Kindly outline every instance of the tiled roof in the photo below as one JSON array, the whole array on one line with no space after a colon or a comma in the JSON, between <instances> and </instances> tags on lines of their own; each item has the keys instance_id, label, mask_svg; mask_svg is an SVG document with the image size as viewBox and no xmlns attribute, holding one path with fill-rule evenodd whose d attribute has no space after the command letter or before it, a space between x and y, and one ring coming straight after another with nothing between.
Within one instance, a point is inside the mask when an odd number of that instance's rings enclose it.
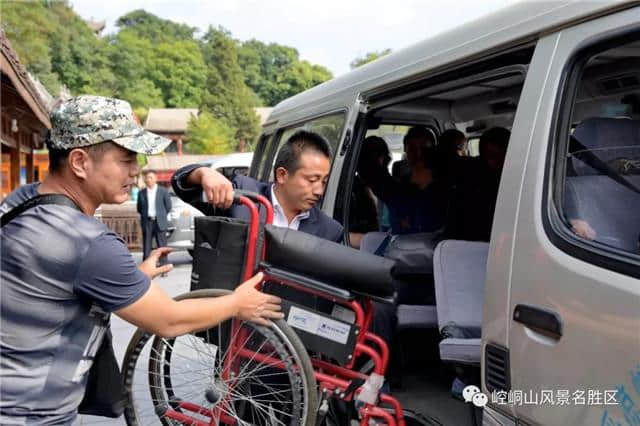
<instances>
[{"instance_id":1,"label":"tiled roof","mask_svg":"<svg viewBox=\"0 0 640 426\"><path fill-rule=\"evenodd\" d=\"M9 70L3 70L11 79L11 74L15 74L19 81L11 81L15 85L19 85L24 88L31 98L31 100L25 99L32 109L34 109L33 113L41 120L46 127L50 128L49 114L51 106L50 96L42 86L37 87L32 76L30 76L24 65L20 61L16 52L11 45L3 30L0 29L0 49L9 66L11 67L13 73ZM47 96L43 96L45 92Z\"/></svg>"},{"instance_id":2,"label":"tiled roof","mask_svg":"<svg viewBox=\"0 0 640 426\"><path fill-rule=\"evenodd\" d=\"M180 108L162 109L150 108L144 124L145 129L153 132L170 133L182 133L186 132L189 120L193 117L197 117L198 113L198 109L184 109Z\"/></svg>"},{"instance_id":3,"label":"tiled roof","mask_svg":"<svg viewBox=\"0 0 640 426\"><path fill-rule=\"evenodd\" d=\"M187 155L165 154L163 155L148 156L147 158L148 164L142 168L145 170L163 171L176 170L186 165L197 163L206 163L211 162L217 158L224 156L222 155Z\"/></svg>"}]
</instances>

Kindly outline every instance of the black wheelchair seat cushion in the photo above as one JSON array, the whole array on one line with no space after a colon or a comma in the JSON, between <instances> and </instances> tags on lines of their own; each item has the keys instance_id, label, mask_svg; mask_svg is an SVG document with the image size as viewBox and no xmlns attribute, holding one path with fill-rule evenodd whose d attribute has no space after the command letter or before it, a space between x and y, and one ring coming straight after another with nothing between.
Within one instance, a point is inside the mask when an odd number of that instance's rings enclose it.
<instances>
[{"instance_id":1,"label":"black wheelchair seat cushion","mask_svg":"<svg viewBox=\"0 0 640 426\"><path fill-rule=\"evenodd\" d=\"M395 261L367 253L305 233L291 229L265 225L266 247L266 262L281 269L304 275L317 280L352 292L377 298L390 299L395 298L395 289L392 283Z\"/></svg>"}]
</instances>

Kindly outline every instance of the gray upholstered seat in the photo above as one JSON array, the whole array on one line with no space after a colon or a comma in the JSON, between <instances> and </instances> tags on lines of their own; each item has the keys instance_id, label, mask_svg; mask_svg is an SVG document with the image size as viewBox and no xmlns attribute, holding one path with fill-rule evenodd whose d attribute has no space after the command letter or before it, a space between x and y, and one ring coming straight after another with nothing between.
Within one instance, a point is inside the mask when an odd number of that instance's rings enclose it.
<instances>
[{"instance_id":1,"label":"gray upholstered seat","mask_svg":"<svg viewBox=\"0 0 640 426\"><path fill-rule=\"evenodd\" d=\"M389 234L385 232L369 232L364 235L361 240L360 246L360 250L370 253L375 253L375 252Z\"/></svg>"},{"instance_id":2,"label":"gray upholstered seat","mask_svg":"<svg viewBox=\"0 0 640 426\"><path fill-rule=\"evenodd\" d=\"M480 330L482 323L482 314L486 273L486 268L489 244L484 242L478 242L451 240L446 240L439 243L435 250L434 261L434 275L438 326L441 331L446 327L455 327L465 329ZM440 344L440 355L442 360L447 361L476 364L480 362L480 338L456 338L450 337L442 340Z\"/></svg>"},{"instance_id":3,"label":"gray upholstered seat","mask_svg":"<svg viewBox=\"0 0 640 426\"><path fill-rule=\"evenodd\" d=\"M397 327L399 330L404 329L428 329L437 327L437 314L435 305L415 305L399 304L397 308ZM360 249L367 252L374 253L380 246L384 240L389 234L385 232L371 232L364 235L361 241ZM426 265L430 269L431 265Z\"/></svg>"},{"instance_id":4,"label":"gray upholstered seat","mask_svg":"<svg viewBox=\"0 0 640 426\"><path fill-rule=\"evenodd\" d=\"M576 126L573 136L583 147L605 163L609 163L613 160L622 157L640 159L640 121L621 118L611 118L593 117L584 120ZM599 175L604 174L581 159L583 151L575 151L571 159L572 166L577 176L592 175Z\"/></svg>"},{"instance_id":5,"label":"gray upholstered seat","mask_svg":"<svg viewBox=\"0 0 640 426\"><path fill-rule=\"evenodd\" d=\"M638 252L638 241L640 234L640 195L605 175L588 175L586 176L568 177L565 186L565 214L568 219L580 219L586 221L596 233L595 241L632 252ZM624 177L640 189L640 175L630 175Z\"/></svg>"},{"instance_id":6,"label":"gray upholstered seat","mask_svg":"<svg viewBox=\"0 0 640 426\"><path fill-rule=\"evenodd\" d=\"M576 176L568 176L565 183L564 210L567 219L578 219L587 221L596 234L595 241L632 252L637 252L640 233L640 195L606 174L604 170L600 170L588 161L587 152L620 173L620 162L637 163L640 159L640 121L636 120L594 117L587 119L577 125L573 136L584 148L580 151L575 151L571 157L571 168ZM622 170L622 177L636 187L640 189L640 176L637 172L637 166L633 166L633 171Z\"/></svg>"}]
</instances>

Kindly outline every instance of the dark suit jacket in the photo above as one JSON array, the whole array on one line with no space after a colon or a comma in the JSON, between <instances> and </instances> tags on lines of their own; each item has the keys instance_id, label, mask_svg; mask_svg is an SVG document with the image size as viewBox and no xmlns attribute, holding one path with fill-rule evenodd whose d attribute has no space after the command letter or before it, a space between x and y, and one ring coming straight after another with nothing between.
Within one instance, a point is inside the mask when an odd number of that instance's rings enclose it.
<instances>
[{"instance_id":1,"label":"dark suit jacket","mask_svg":"<svg viewBox=\"0 0 640 426\"><path fill-rule=\"evenodd\" d=\"M156 219L159 229L164 231L168 229L167 216L172 207L171 199L168 191L163 187L157 184L157 189L155 202L156 206ZM139 192L137 203L137 210L141 217L141 226L144 231L148 218L148 196L146 188Z\"/></svg>"},{"instance_id":2,"label":"dark suit jacket","mask_svg":"<svg viewBox=\"0 0 640 426\"><path fill-rule=\"evenodd\" d=\"M245 206L235 205L227 211L218 211L209 204L202 201L202 188L191 186L186 182L186 178L191 171L204 165L195 164L184 167L175 172L172 178L172 185L177 196L186 202L192 205L207 215L213 215L226 216L243 219L248 221L250 217L249 211ZM300 222L299 231L311 234L331 241L340 242L343 238L343 228L341 224L328 216L315 206L309 212L309 217ZM234 178L233 183L235 188L259 193L271 201L271 184L258 181L249 177L239 175ZM265 220L265 210L260 208L261 220Z\"/></svg>"}]
</instances>

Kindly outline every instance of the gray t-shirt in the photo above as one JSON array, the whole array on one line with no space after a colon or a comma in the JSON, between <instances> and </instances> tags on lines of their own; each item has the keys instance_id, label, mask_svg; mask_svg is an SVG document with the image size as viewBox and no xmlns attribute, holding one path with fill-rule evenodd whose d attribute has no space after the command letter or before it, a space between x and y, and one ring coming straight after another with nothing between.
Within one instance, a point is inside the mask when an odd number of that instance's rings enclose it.
<instances>
[{"instance_id":1,"label":"gray t-shirt","mask_svg":"<svg viewBox=\"0 0 640 426\"><path fill-rule=\"evenodd\" d=\"M149 288L150 280L136 265L123 240L96 219L70 207L58 205L39 205L24 212L2 228L0 304L0 374L2 382L2 397L0 403L0 423L66 424L72 422L83 396L89 369L94 355L101 343L111 312L124 308L139 299ZM10 194L0 206L0 215L37 194L37 184L23 186Z\"/></svg>"}]
</instances>

